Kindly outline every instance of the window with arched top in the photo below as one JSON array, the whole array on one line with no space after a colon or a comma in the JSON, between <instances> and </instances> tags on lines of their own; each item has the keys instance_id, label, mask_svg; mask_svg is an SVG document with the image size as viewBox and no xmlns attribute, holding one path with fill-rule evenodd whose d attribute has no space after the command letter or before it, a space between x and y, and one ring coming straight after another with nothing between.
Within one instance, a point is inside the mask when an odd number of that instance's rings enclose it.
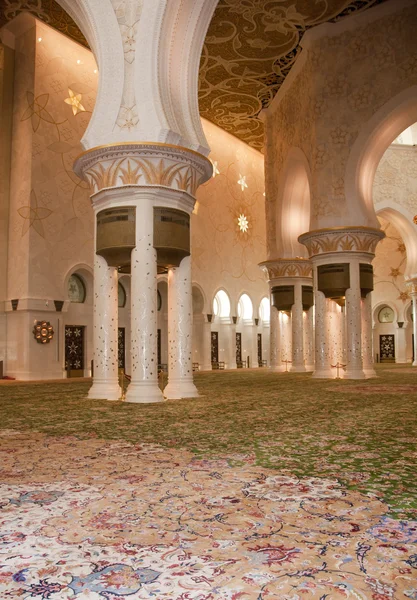
<instances>
[{"instance_id":1,"label":"window with arched top","mask_svg":"<svg viewBox=\"0 0 417 600\"><path fill-rule=\"evenodd\" d=\"M243 318L244 320L248 319L248 320L253 318L253 306L252 302L250 298L247 294L242 294L239 300L238 305L238 314L239 318Z\"/></svg>"},{"instance_id":2,"label":"window with arched top","mask_svg":"<svg viewBox=\"0 0 417 600\"><path fill-rule=\"evenodd\" d=\"M213 312L215 316L224 317L229 317L231 308L230 300L227 294L224 290L219 290L216 295L213 301Z\"/></svg>"},{"instance_id":3,"label":"window with arched top","mask_svg":"<svg viewBox=\"0 0 417 600\"><path fill-rule=\"evenodd\" d=\"M72 274L69 278L67 291L69 302L78 303L84 303L86 298L86 289L85 284L83 280L80 276L76 274Z\"/></svg>"},{"instance_id":4,"label":"window with arched top","mask_svg":"<svg viewBox=\"0 0 417 600\"><path fill-rule=\"evenodd\" d=\"M126 293L125 289L121 283L119 281L118 286L118 307L121 308L125 307L126 305Z\"/></svg>"},{"instance_id":5,"label":"window with arched top","mask_svg":"<svg viewBox=\"0 0 417 600\"><path fill-rule=\"evenodd\" d=\"M261 302L260 305L260 315L263 322L269 322L270 320L270 302L268 298L264 297Z\"/></svg>"},{"instance_id":6,"label":"window with arched top","mask_svg":"<svg viewBox=\"0 0 417 600\"><path fill-rule=\"evenodd\" d=\"M381 323L393 323L395 318L395 315L393 309L388 306L384 306L386 307L381 308L378 314L378 321Z\"/></svg>"}]
</instances>

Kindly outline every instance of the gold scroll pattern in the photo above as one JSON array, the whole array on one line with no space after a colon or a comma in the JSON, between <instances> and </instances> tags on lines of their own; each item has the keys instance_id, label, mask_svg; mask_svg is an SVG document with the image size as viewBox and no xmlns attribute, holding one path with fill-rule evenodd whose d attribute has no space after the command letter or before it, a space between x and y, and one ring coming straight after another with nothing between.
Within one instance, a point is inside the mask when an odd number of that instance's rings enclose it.
<instances>
[{"instance_id":1,"label":"gold scroll pattern","mask_svg":"<svg viewBox=\"0 0 417 600\"><path fill-rule=\"evenodd\" d=\"M155 159L124 158L109 161L99 162L85 171L85 175L91 187L95 193L105 188L127 185L147 185L168 187L187 192L194 197L202 176L192 165L173 163L163 158Z\"/></svg>"}]
</instances>

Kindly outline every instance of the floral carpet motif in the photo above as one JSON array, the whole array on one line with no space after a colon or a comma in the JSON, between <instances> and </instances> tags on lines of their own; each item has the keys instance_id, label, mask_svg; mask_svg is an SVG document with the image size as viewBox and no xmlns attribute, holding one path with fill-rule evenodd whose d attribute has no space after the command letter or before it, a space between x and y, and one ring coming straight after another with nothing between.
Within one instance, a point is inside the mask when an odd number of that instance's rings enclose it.
<instances>
[{"instance_id":1,"label":"floral carpet motif","mask_svg":"<svg viewBox=\"0 0 417 600\"><path fill-rule=\"evenodd\" d=\"M176 600L299 600L304 599L417 600L417 399L414 370L378 368L379 379L362 382L347 381L323 382L300 374L270 374L264 371L198 374L195 381L204 397L149 406L86 400L89 382L0 385L0 600L11 598L65 600L169 599Z\"/></svg>"},{"instance_id":2,"label":"floral carpet motif","mask_svg":"<svg viewBox=\"0 0 417 600\"><path fill-rule=\"evenodd\" d=\"M9 598L114 600L119 599L234 600L279 598L283 600L345 598L365 600L417 599L417 522L395 520L387 516L387 506L376 497L345 489L336 479L285 475L254 465L251 456L238 456L242 466L231 466L233 460L196 458L190 452L153 445L68 437L52 438L40 433L28 434L5 430L0 437L0 462L2 469L0 555L0 598Z\"/></svg>"}]
</instances>

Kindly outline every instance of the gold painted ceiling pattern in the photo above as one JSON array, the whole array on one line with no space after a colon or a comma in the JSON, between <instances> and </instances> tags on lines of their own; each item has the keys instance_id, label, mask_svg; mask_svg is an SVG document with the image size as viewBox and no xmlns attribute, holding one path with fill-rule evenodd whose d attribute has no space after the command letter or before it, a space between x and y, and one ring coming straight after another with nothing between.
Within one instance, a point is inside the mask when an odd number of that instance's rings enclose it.
<instances>
[{"instance_id":1,"label":"gold painted ceiling pattern","mask_svg":"<svg viewBox=\"0 0 417 600\"><path fill-rule=\"evenodd\" d=\"M207 33L200 66L199 97L201 115L260 151L263 147L263 125L259 117L260 111L268 106L285 79L301 50L300 42L305 30L325 22L334 22L352 13L362 11L387 0L220 0ZM23 11L29 11L58 30L86 46L86 40L74 22L55 0L0 0L0 6L4 7L0 13L0 26Z\"/></svg>"}]
</instances>

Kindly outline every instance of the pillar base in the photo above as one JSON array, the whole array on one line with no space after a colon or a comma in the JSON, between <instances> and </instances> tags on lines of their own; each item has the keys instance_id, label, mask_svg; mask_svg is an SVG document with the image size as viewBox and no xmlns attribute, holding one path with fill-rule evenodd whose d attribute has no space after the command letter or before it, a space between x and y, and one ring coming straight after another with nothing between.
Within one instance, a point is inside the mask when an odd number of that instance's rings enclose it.
<instances>
[{"instance_id":1,"label":"pillar base","mask_svg":"<svg viewBox=\"0 0 417 600\"><path fill-rule=\"evenodd\" d=\"M292 364L289 370L291 372L297 372L301 373L302 372L306 372L306 368L304 364L302 365L296 365Z\"/></svg>"},{"instance_id":2,"label":"pillar base","mask_svg":"<svg viewBox=\"0 0 417 600\"><path fill-rule=\"evenodd\" d=\"M274 372L285 372L286 370L284 365L279 365L275 366L270 366L268 369L269 371Z\"/></svg>"},{"instance_id":3,"label":"pillar base","mask_svg":"<svg viewBox=\"0 0 417 600\"><path fill-rule=\"evenodd\" d=\"M172 400L186 398L194 398L199 397L198 391L192 380L185 380L181 379L174 381L169 381L167 385L164 389L164 396L168 399Z\"/></svg>"},{"instance_id":4,"label":"pillar base","mask_svg":"<svg viewBox=\"0 0 417 600\"><path fill-rule=\"evenodd\" d=\"M121 399L122 394L121 389L117 382L113 380L98 380L100 381L93 380L93 384L88 392L87 398L90 399L105 400L116 401Z\"/></svg>"},{"instance_id":5,"label":"pillar base","mask_svg":"<svg viewBox=\"0 0 417 600\"><path fill-rule=\"evenodd\" d=\"M310 365L306 365L305 370L307 372L314 372L315 366L314 364Z\"/></svg>"},{"instance_id":6,"label":"pillar base","mask_svg":"<svg viewBox=\"0 0 417 600\"><path fill-rule=\"evenodd\" d=\"M415 367L417 366L417 361L413 361L415 362L412 362L412 366Z\"/></svg>"},{"instance_id":7,"label":"pillar base","mask_svg":"<svg viewBox=\"0 0 417 600\"><path fill-rule=\"evenodd\" d=\"M329 368L330 369L325 369L315 370L312 375L312 378L323 379L335 379L336 377L336 373L335 373Z\"/></svg>"},{"instance_id":8,"label":"pillar base","mask_svg":"<svg viewBox=\"0 0 417 600\"><path fill-rule=\"evenodd\" d=\"M360 370L359 369L355 370L346 370L343 377L345 379L351 379L356 380L365 379L366 377L364 370Z\"/></svg>"},{"instance_id":9,"label":"pillar base","mask_svg":"<svg viewBox=\"0 0 417 600\"><path fill-rule=\"evenodd\" d=\"M126 394L125 402L136 403L152 403L163 402L163 395L156 382L150 381L134 382L132 381L129 385Z\"/></svg>"},{"instance_id":10,"label":"pillar base","mask_svg":"<svg viewBox=\"0 0 417 600\"><path fill-rule=\"evenodd\" d=\"M373 378L377 377L377 375L374 369L372 368L364 368L363 371L365 375L365 378Z\"/></svg>"}]
</instances>

